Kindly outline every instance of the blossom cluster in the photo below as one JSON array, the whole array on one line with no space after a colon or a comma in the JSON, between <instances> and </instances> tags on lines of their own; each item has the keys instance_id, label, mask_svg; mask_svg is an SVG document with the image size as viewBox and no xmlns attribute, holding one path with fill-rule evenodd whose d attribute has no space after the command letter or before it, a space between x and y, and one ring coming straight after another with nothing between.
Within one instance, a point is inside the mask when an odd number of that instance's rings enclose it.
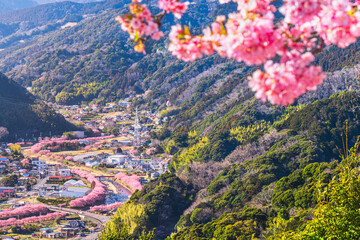
<instances>
[{"instance_id":1,"label":"blossom cluster","mask_svg":"<svg viewBox=\"0 0 360 240\"><path fill-rule=\"evenodd\" d=\"M278 104L287 105L288 103L292 104L296 98L308 91L316 89L316 86L322 82L325 76L322 72L320 67L310 66L310 63L314 60L314 56L310 53L301 54L295 51L284 57L283 57L279 63L274 63L270 60L264 65L265 73L260 70L257 70L250 79L250 88L256 92L256 96L264 101L268 98L272 104Z\"/></svg>"},{"instance_id":2,"label":"blossom cluster","mask_svg":"<svg viewBox=\"0 0 360 240\"><path fill-rule=\"evenodd\" d=\"M278 8L271 4L274 0L220 0L220 4L232 1L238 4L237 11L226 16L218 16L212 24L204 29L202 35L192 35L189 28L179 24L172 26L169 36L169 51L178 58L185 61L193 61L206 55L217 53L221 56L251 65L264 65L264 73L260 70L254 72L249 82L250 88L256 92L256 97L264 101L268 100L274 104L286 105L293 103L296 98L308 91L314 90L322 81L325 75L321 73L321 69L313 66L314 54L321 50L325 45L336 45L342 48L346 47L355 42L360 35L360 13L359 0L284 0ZM159 0L159 8L171 12L170 8L179 3L173 0ZM276 19L274 14L277 10L285 17ZM185 13L186 8L180 6L181 14Z\"/></svg>"},{"instance_id":3,"label":"blossom cluster","mask_svg":"<svg viewBox=\"0 0 360 240\"><path fill-rule=\"evenodd\" d=\"M38 216L34 216L18 220L19 219L14 218L10 218L6 220L0 220L0 226L1 228L5 228L13 226L18 226L25 225L33 223L40 223L46 221L54 220L54 219L63 217L67 215L66 213L54 212L55 213L51 213L44 215Z\"/></svg>"},{"instance_id":4,"label":"blossom cluster","mask_svg":"<svg viewBox=\"0 0 360 240\"><path fill-rule=\"evenodd\" d=\"M114 135L108 135L110 136L94 137L93 137L81 139L68 140L62 137L60 138L47 138L43 140L39 141L39 143L34 144L31 148L32 153L38 153L42 155L48 155L50 154L50 150L48 150L44 149L46 145L60 144L65 143L76 143L80 141L87 141L91 143L94 143L94 146L98 141L102 141L114 137ZM89 145L85 146L85 150L89 150L91 147L92 146Z\"/></svg>"},{"instance_id":5,"label":"blossom cluster","mask_svg":"<svg viewBox=\"0 0 360 240\"><path fill-rule=\"evenodd\" d=\"M140 177L139 177L136 175L130 175L130 176L120 172L121 173L116 174L115 177L116 178L121 181L125 184L133 191L137 190L141 190L142 188L142 186L140 182Z\"/></svg>"},{"instance_id":6,"label":"blossom cluster","mask_svg":"<svg viewBox=\"0 0 360 240\"><path fill-rule=\"evenodd\" d=\"M91 183L95 186L94 187L90 193L84 197L75 199L69 202L69 205L72 207L80 208L88 206L93 205L97 202L104 201L106 194L106 186L102 183L93 175L92 174L82 170L78 169L72 169L71 173L79 175L80 177L85 178Z\"/></svg>"},{"instance_id":7,"label":"blossom cluster","mask_svg":"<svg viewBox=\"0 0 360 240\"><path fill-rule=\"evenodd\" d=\"M21 162L22 165L29 165L30 163L31 162L27 159L22 159Z\"/></svg>"},{"instance_id":8,"label":"blossom cluster","mask_svg":"<svg viewBox=\"0 0 360 240\"><path fill-rule=\"evenodd\" d=\"M119 16L115 19L121 24L121 28L129 33L131 39L138 43L135 47L135 51L140 52L145 52L144 45L141 40L144 36L146 37L150 37L155 40L158 40L164 35L163 32L159 31L159 23L153 17L148 7L144 4L134 3L130 5L130 12L123 17Z\"/></svg>"},{"instance_id":9,"label":"blossom cluster","mask_svg":"<svg viewBox=\"0 0 360 240\"><path fill-rule=\"evenodd\" d=\"M49 211L48 210L46 206L41 204L36 204L38 205L25 205L21 207L14 209L10 209L12 208L5 209L1 212L0 213L0 219L15 217L20 218L25 217L42 214L45 214Z\"/></svg>"},{"instance_id":10,"label":"blossom cluster","mask_svg":"<svg viewBox=\"0 0 360 240\"><path fill-rule=\"evenodd\" d=\"M112 210L114 210L120 207L123 204L120 202L116 202L111 204L106 205L102 205L91 207L90 208L90 212L106 212Z\"/></svg>"},{"instance_id":11,"label":"blossom cluster","mask_svg":"<svg viewBox=\"0 0 360 240\"><path fill-rule=\"evenodd\" d=\"M68 140L67 139L63 137L59 138L45 138L44 140L40 140L39 143L46 145L46 144L50 144L57 143L57 144L64 143L73 143L81 141L87 141L92 142L109 139L114 137L114 135L110 135L108 136L96 137L92 137L80 139Z\"/></svg>"},{"instance_id":12,"label":"blossom cluster","mask_svg":"<svg viewBox=\"0 0 360 240\"><path fill-rule=\"evenodd\" d=\"M172 12L176 18L181 18L181 17L186 11L188 7L189 3L190 2L182 2L178 0L159 0L158 5L159 3L159 8L163 10L168 13Z\"/></svg>"},{"instance_id":13,"label":"blossom cluster","mask_svg":"<svg viewBox=\"0 0 360 240\"><path fill-rule=\"evenodd\" d=\"M156 148L153 147L148 149L147 148L146 153L148 155L152 155L156 153L157 152Z\"/></svg>"}]
</instances>

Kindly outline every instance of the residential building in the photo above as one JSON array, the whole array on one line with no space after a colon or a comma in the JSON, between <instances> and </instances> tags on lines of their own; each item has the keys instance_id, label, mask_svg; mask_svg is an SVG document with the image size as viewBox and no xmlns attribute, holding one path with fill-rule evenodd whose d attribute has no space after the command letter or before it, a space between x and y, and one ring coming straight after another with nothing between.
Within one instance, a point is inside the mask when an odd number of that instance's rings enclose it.
<instances>
[{"instance_id":1,"label":"residential building","mask_svg":"<svg viewBox=\"0 0 360 240\"><path fill-rule=\"evenodd\" d=\"M9 164L9 159L5 157L0 157L0 163L7 164Z\"/></svg>"},{"instance_id":2,"label":"residential building","mask_svg":"<svg viewBox=\"0 0 360 240\"><path fill-rule=\"evenodd\" d=\"M59 191L60 196L62 197L66 197L77 198L85 196L87 193L91 191L91 189L87 187L73 187L63 186L62 190Z\"/></svg>"},{"instance_id":3,"label":"residential building","mask_svg":"<svg viewBox=\"0 0 360 240\"><path fill-rule=\"evenodd\" d=\"M46 162L44 161L37 160L33 160L32 163L34 165L38 167L38 168L42 168L42 169L46 168Z\"/></svg>"},{"instance_id":4,"label":"residential building","mask_svg":"<svg viewBox=\"0 0 360 240\"><path fill-rule=\"evenodd\" d=\"M62 177L66 177L71 176L71 170L67 168L63 168L59 169L59 170L61 178Z\"/></svg>"},{"instance_id":5,"label":"residential building","mask_svg":"<svg viewBox=\"0 0 360 240\"><path fill-rule=\"evenodd\" d=\"M14 197L16 195L15 188L13 187L0 187L0 197L6 196L7 197Z\"/></svg>"},{"instance_id":6,"label":"residential building","mask_svg":"<svg viewBox=\"0 0 360 240\"><path fill-rule=\"evenodd\" d=\"M86 187L87 185L81 180L70 180L66 182L62 185L64 186L71 187Z\"/></svg>"},{"instance_id":7,"label":"residential building","mask_svg":"<svg viewBox=\"0 0 360 240\"><path fill-rule=\"evenodd\" d=\"M95 153L91 153L85 154L74 156L74 161L81 162L87 159L93 158L97 156L98 155L100 154L96 152Z\"/></svg>"},{"instance_id":8,"label":"residential building","mask_svg":"<svg viewBox=\"0 0 360 240\"><path fill-rule=\"evenodd\" d=\"M123 165L127 160L131 160L131 158L127 155L119 153L120 154L115 154L107 157L106 162L107 164L118 165Z\"/></svg>"},{"instance_id":9,"label":"residential building","mask_svg":"<svg viewBox=\"0 0 360 240\"><path fill-rule=\"evenodd\" d=\"M83 221L69 221L68 225L66 226L72 228L77 228L84 229L85 227L85 222Z\"/></svg>"},{"instance_id":10,"label":"residential building","mask_svg":"<svg viewBox=\"0 0 360 240\"><path fill-rule=\"evenodd\" d=\"M60 188L59 184L43 184L45 185L38 187L42 190L40 191L59 191L59 186Z\"/></svg>"},{"instance_id":11,"label":"residential building","mask_svg":"<svg viewBox=\"0 0 360 240\"><path fill-rule=\"evenodd\" d=\"M85 136L85 132L83 131L73 131L73 134L78 138L84 138Z\"/></svg>"},{"instance_id":12,"label":"residential building","mask_svg":"<svg viewBox=\"0 0 360 240\"><path fill-rule=\"evenodd\" d=\"M80 232L80 229L79 228L75 228L63 227L65 228L61 228L60 233L60 237L63 238L67 238L65 239L73 237L79 232Z\"/></svg>"},{"instance_id":13,"label":"residential building","mask_svg":"<svg viewBox=\"0 0 360 240\"><path fill-rule=\"evenodd\" d=\"M88 160L84 160L85 166L90 167L95 167L99 165L100 165L101 161L100 159L86 159Z\"/></svg>"}]
</instances>

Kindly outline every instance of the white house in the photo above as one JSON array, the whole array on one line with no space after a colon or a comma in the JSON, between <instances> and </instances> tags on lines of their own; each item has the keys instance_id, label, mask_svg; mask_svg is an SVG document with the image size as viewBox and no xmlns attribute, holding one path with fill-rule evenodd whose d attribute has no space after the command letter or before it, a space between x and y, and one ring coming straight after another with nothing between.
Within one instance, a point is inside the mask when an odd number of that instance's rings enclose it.
<instances>
[{"instance_id":1,"label":"white house","mask_svg":"<svg viewBox=\"0 0 360 240\"><path fill-rule=\"evenodd\" d=\"M74 161L81 162L81 161L85 161L87 159L93 158L99 155L99 153L95 152L94 153L90 153L78 155L74 156Z\"/></svg>"},{"instance_id":2,"label":"white house","mask_svg":"<svg viewBox=\"0 0 360 240\"><path fill-rule=\"evenodd\" d=\"M63 186L72 187L86 187L87 185L81 180L72 180L74 179L67 181L63 184Z\"/></svg>"},{"instance_id":3,"label":"white house","mask_svg":"<svg viewBox=\"0 0 360 240\"><path fill-rule=\"evenodd\" d=\"M95 167L99 165L100 165L100 160L98 159L86 159L88 160L84 160L85 166L90 167Z\"/></svg>"},{"instance_id":4,"label":"white house","mask_svg":"<svg viewBox=\"0 0 360 240\"><path fill-rule=\"evenodd\" d=\"M38 168L42 169L46 168L46 163L47 162L38 160L34 160L33 159L32 164L37 166Z\"/></svg>"},{"instance_id":5,"label":"white house","mask_svg":"<svg viewBox=\"0 0 360 240\"><path fill-rule=\"evenodd\" d=\"M60 175L62 177L66 177L71 176L71 172L70 169L64 168L63 169L59 169Z\"/></svg>"},{"instance_id":6,"label":"white house","mask_svg":"<svg viewBox=\"0 0 360 240\"><path fill-rule=\"evenodd\" d=\"M120 165L122 165L126 162L124 161L130 160L130 157L128 155L120 154L114 154L116 155L108 156L106 160L107 164Z\"/></svg>"},{"instance_id":7,"label":"white house","mask_svg":"<svg viewBox=\"0 0 360 240\"><path fill-rule=\"evenodd\" d=\"M73 131L73 134L78 138L84 138L85 136L85 132L83 131Z\"/></svg>"},{"instance_id":8,"label":"white house","mask_svg":"<svg viewBox=\"0 0 360 240\"><path fill-rule=\"evenodd\" d=\"M60 196L63 197L68 197L77 198L85 196L87 193L91 191L91 189L86 187L71 187L63 186L62 190L59 191Z\"/></svg>"},{"instance_id":9,"label":"white house","mask_svg":"<svg viewBox=\"0 0 360 240\"><path fill-rule=\"evenodd\" d=\"M130 160L126 162L125 166L128 168L133 168L142 164L142 161L141 160L137 160L133 159L135 160Z\"/></svg>"},{"instance_id":10,"label":"white house","mask_svg":"<svg viewBox=\"0 0 360 240\"><path fill-rule=\"evenodd\" d=\"M119 141L121 143L119 144L130 146L132 144L132 140L123 140Z\"/></svg>"}]
</instances>

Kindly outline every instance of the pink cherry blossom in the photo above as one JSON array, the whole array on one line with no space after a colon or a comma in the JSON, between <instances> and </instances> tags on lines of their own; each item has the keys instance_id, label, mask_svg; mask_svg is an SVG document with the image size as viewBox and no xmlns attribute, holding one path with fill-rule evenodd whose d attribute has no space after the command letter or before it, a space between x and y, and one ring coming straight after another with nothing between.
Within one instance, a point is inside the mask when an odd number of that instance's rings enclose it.
<instances>
[{"instance_id":1,"label":"pink cherry blossom","mask_svg":"<svg viewBox=\"0 0 360 240\"><path fill-rule=\"evenodd\" d=\"M146 154L148 155L152 155L156 153L156 148L150 148L146 150Z\"/></svg>"},{"instance_id":2,"label":"pink cherry blossom","mask_svg":"<svg viewBox=\"0 0 360 240\"><path fill-rule=\"evenodd\" d=\"M45 215L35 216L30 217L21 219L11 218L10 218L6 220L0 220L0 227L3 228L7 228L13 226L18 226L25 225L33 223L40 223L46 221L54 220L54 219L63 217L67 215L66 213L54 212L55 213L50 213Z\"/></svg>"},{"instance_id":3,"label":"pink cherry blossom","mask_svg":"<svg viewBox=\"0 0 360 240\"><path fill-rule=\"evenodd\" d=\"M90 212L106 212L112 210L114 210L120 207L123 204L120 202L116 202L111 204L106 205L102 205L91 207L90 208Z\"/></svg>"},{"instance_id":4,"label":"pink cherry blossom","mask_svg":"<svg viewBox=\"0 0 360 240\"><path fill-rule=\"evenodd\" d=\"M131 13L123 17L118 16L116 19L121 25L122 30L129 32L130 38L134 40L138 43L135 47L136 52L145 52L143 43L142 42L142 37L150 37L158 41L164 34L159 30L159 23L151 16L151 12L145 4L132 3L129 7Z\"/></svg>"},{"instance_id":5,"label":"pink cherry blossom","mask_svg":"<svg viewBox=\"0 0 360 240\"><path fill-rule=\"evenodd\" d=\"M15 217L20 218L34 215L45 214L49 211L48 210L45 205L41 204L37 204L39 205L25 205L15 209L6 209L2 212L0 212L0 219Z\"/></svg>"},{"instance_id":6,"label":"pink cherry blossom","mask_svg":"<svg viewBox=\"0 0 360 240\"><path fill-rule=\"evenodd\" d=\"M118 179L128 186L133 191L137 190L141 190L142 188L142 186L140 182L140 177L139 177L136 175L131 175L129 176L125 174L120 172L121 173L116 174L115 177L116 178Z\"/></svg>"},{"instance_id":7,"label":"pink cherry blossom","mask_svg":"<svg viewBox=\"0 0 360 240\"><path fill-rule=\"evenodd\" d=\"M202 35L192 35L188 27L177 24L172 26L169 36L170 43L168 49L175 56L184 61L194 61L204 56L216 53L221 56L251 65L259 65L264 64L264 72L258 69L248 83L258 99L268 100L272 103L285 105L293 103L296 98L308 91L314 90L322 81L324 77L320 67L313 66L313 54L322 50L324 46L333 44L343 48L355 42L360 35L360 0L284 0L278 8L271 4L274 0L220 0L221 3L235 2L238 6L237 11L226 16L217 16L215 22L204 28ZM156 26L150 22L150 18L145 21L142 12L146 11L146 16L151 15L148 8L144 5L135 4L130 6L131 14L119 19L123 29L129 32L131 38L138 42L135 50L144 52L144 39L135 40L145 34L149 37L153 31L153 39L158 39L160 22L162 16L156 20ZM166 13L172 12L176 17L180 17L186 10L188 4L175 0L159 0L158 6ZM274 14L277 10L285 16L281 19L275 19ZM140 22L133 18L139 18Z\"/></svg>"},{"instance_id":8,"label":"pink cherry blossom","mask_svg":"<svg viewBox=\"0 0 360 240\"><path fill-rule=\"evenodd\" d=\"M87 195L81 198L78 198L69 202L70 207L80 208L93 205L97 202L101 202L104 201L106 194L106 186L100 182L97 178L90 173L87 172L79 169L72 169L71 173L79 175L81 177L85 178L94 185L94 187L91 192Z\"/></svg>"},{"instance_id":9,"label":"pink cherry blossom","mask_svg":"<svg viewBox=\"0 0 360 240\"><path fill-rule=\"evenodd\" d=\"M172 12L176 18L181 18L181 17L186 11L188 7L189 3L190 2L181 2L177 0L159 0L158 4L160 9L164 10L167 12Z\"/></svg>"},{"instance_id":10,"label":"pink cherry blossom","mask_svg":"<svg viewBox=\"0 0 360 240\"><path fill-rule=\"evenodd\" d=\"M317 17L319 13L322 9L322 5L323 7L324 0L285 0L283 6L279 8L279 10L285 17L284 21L287 23L299 24L303 24L304 22L311 21L313 20L316 15Z\"/></svg>"},{"instance_id":11,"label":"pink cherry blossom","mask_svg":"<svg viewBox=\"0 0 360 240\"><path fill-rule=\"evenodd\" d=\"M261 70L257 70L250 79L249 85L252 90L256 91L256 97L261 99L263 101L269 100L273 104L280 104L285 105L292 104L296 98L307 91L315 90L317 85L321 83L325 76L321 71L321 67L309 66L314 59L313 55L309 53L301 55L299 52L292 52L291 54L283 57L280 63L273 63L272 61L268 61L265 65L265 74Z\"/></svg>"},{"instance_id":12,"label":"pink cherry blossom","mask_svg":"<svg viewBox=\"0 0 360 240\"><path fill-rule=\"evenodd\" d=\"M21 163L24 165L29 165L30 163L31 162L27 159L23 159L22 161L21 159Z\"/></svg>"},{"instance_id":13,"label":"pink cherry blossom","mask_svg":"<svg viewBox=\"0 0 360 240\"><path fill-rule=\"evenodd\" d=\"M335 44L342 48L346 47L357 40L355 39L360 36L360 24L359 26L360 16L358 11L356 14L351 14L353 8L352 3L348 0L335 0L328 4L322 6L322 10L319 14L318 18L314 20L313 24L316 30L324 40L327 45Z\"/></svg>"}]
</instances>

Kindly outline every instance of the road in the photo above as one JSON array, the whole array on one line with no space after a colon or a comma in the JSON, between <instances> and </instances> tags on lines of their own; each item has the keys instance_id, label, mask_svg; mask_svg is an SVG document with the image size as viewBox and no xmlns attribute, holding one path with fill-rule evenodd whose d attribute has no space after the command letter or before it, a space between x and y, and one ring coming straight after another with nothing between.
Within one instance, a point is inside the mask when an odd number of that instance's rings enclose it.
<instances>
[{"instance_id":1,"label":"road","mask_svg":"<svg viewBox=\"0 0 360 240\"><path fill-rule=\"evenodd\" d=\"M42 179L37 179L37 183L32 187L33 190L37 190L38 191L40 186L43 186L45 184L49 177L46 177Z\"/></svg>"},{"instance_id":2,"label":"road","mask_svg":"<svg viewBox=\"0 0 360 240\"><path fill-rule=\"evenodd\" d=\"M84 217L85 219L94 223L98 225L102 228L102 227L106 222L110 221L110 217L97 214L86 211L77 210L69 208L60 207L50 206L46 206L50 209L49 210L60 212L63 212L73 214L77 214ZM83 237L80 239L95 240L99 237L98 236L99 232L95 232L91 234L90 233L87 237Z\"/></svg>"},{"instance_id":3,"label":"road","mask_svg":"<svg viewBox=\"0 0 360 240\"><path fill-rule=\"evenodd\" d=\"M68 213L81 215L87 218L91 221L99 225L105 224L106 222L110 221L110 218L111 217L98 214L93 213L86 211L84 211L68 208L63 207L47 206L50 210L55 211Z\"/></svg>"}]
</instances>

